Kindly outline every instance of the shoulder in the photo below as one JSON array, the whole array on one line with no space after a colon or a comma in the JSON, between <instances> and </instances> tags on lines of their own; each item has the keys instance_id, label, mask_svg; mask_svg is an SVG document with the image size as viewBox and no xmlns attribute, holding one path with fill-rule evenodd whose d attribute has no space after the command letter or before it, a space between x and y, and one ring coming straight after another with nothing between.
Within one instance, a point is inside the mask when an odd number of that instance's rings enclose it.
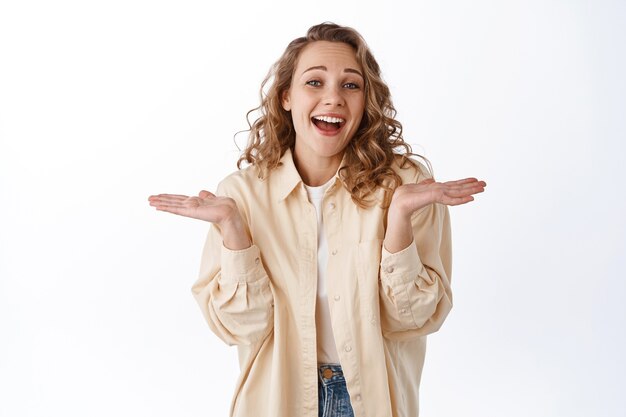
<instances>
[{"instance_id":1,"label":"shoulder","mask_svg":"<svg viewBox=\"0 0 626 417\"><path fill-rule=\"evenodd\" d=\"M398 154L397 153L391 167L394 172L399 175L402 180L402 184L412 183L416 183L432 177L431 170L427 167L425 163L414 158L408 157Z\"/></svg>"},{"instance_id":2,"label":"shoulder","mask_svg":"<svg viewBox=\"0 0 626 417\"><path fill-rule=\"evenodd\" d=\"M251 192L263 182L259 177L259 172L256 166L252 165L232 172L219 182L217 189L217 194L232 197L245 195Z\"/></svg>"}]
</instances>

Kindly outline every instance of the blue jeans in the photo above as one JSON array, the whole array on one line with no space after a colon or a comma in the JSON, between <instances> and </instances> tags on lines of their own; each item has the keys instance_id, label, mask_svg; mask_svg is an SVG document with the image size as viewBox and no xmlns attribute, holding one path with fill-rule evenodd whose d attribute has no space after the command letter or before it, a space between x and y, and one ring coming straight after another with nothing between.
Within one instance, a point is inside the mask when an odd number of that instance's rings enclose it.
<instances>
[{"instance_id":1,"label":"blue jeans","mask_svg":"<svg viewBox=\"0 0 626 417\"><path fill-rule=\"evenodd\" d=\"M338 364L318 364L318 386L319 408L319 417L354 417L354 415L341 366Z\"/></svg>"}]
</instances>

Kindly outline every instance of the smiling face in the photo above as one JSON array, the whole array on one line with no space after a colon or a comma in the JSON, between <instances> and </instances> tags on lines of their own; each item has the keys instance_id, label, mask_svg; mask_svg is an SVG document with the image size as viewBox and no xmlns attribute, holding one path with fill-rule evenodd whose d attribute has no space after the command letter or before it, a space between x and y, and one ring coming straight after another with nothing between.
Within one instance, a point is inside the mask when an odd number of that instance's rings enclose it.
<instances>
[{"instance_id":1,"label":"smiling face","mask_svg":"<svg viewBox=\"0 0 626 417\"><path fill-rule=\"evenodd\" d=\"M363 71L356 58L355 52L349 45L339 42L315 41L306 46L301 52L294 72L289 90L283 94L282 103L284 109L290 111L296 135L294 153L294 161L305 183L312 185L330 179L339 167L345 148L358 129L362 119L365 104Z\"/></svg>"}]
</instances>

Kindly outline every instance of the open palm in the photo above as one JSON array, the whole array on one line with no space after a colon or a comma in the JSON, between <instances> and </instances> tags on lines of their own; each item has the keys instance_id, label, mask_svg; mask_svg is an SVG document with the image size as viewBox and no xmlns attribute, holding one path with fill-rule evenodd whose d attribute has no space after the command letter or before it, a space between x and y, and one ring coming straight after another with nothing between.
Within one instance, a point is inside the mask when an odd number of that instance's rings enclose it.
<instances>
[{"instance_id":1,"label":"open palm","mask_svg":"<svg viewBox=\"0 0 626 417\"><path fill-rule=\"evenodd\" d=\"M234 215L238 214L236 203L232 198L217 196L210 192L203 190L196 196L189 196L173 194L165 194L153 195L149 197L150 205L155 207L157 210L164 211L183 216L207 221L214 223L221 224L231 219Z\"/></svg>"},{"instance_id":2,"label":"open palm","mask_svg":"<svg viewBox=\"0 0 626 417\"><path fill-rule=\"evenodd\" d=\"M423 207L433 203L437 203L454 206L467 203L475 199L471 195L483 192L486 185L485 181L479 181L475 178L469 178L441 183L430 178L415 184L404 184L396 189L391 202L404 213L409 215Z\"/></svg>"}]
</instances>

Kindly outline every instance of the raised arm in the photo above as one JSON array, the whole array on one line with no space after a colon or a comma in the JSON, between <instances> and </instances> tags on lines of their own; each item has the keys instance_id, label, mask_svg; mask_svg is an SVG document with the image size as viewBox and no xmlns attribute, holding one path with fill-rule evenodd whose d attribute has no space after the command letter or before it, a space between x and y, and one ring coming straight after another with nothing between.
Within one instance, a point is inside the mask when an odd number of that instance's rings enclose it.
<instances>
[{"instance_id":1,"label":"raised arm","mask_svg":"<svg viewBox=\"0 0 626 417\"><path fill-rule=\"evenodd\" d=\"M441 183L429 178L416 184L405 184L396 189L388 213L388 220L385 238L382 250L379 287L381 306L381 323L384 336L390 339L406 339L424 335L438 330L452 307L452 296L450 284L451 264L452 260L450 223L448 205L464 204L473 200L472 195L484 191L486 183L473 178Z\"/></svg>"},{"instance_id":2,"label":"raised arm","mask_svg":"<svg viewBox=\"0 0 626 417\"><path fill-rule=\"evenodd\" d=\"M428 178L416 184L405 184L397 188L394 193L388 213L388 221L384 244L385 248L390 252L397 252L407 247L413 239L413 230L411 226L411 216L431 204L456 205L464 204L474 200L472 195L483 192L487 184L483 181L479 181L475 178L470 178L442 183L437 182L432 178Z\"/></svg>"},{"instance_id":3,"label":"raised arm","mask_svg":"<svg viewBox=\"0 0 626 417\"><path fill-rule=\"evenodd\" d=\"M220 229L224 244L228 248L232 250L241 250L251 246L251 241L248 235L235 201L229 197L217 196L205 190L201 190L197 197L173 194L165 194L153 195L149 197L150 205L155 207L157 210L206 221L213 223Z\"/></svg>"},{"instance_id":4,"label":"raised arm","mask_svg":"<svg viewBox=\"0 0 626 417\"><path fill-rule=\"evenodd\" d=\"M234 199L226 196L217 196L203 189L196 198L182 195L164 194L149 196L150 205L161 211L212 222L202 254L199 277L192 287L192 292L209 326L214 333L229 345L254 344L264 339L273 327L273 295L269 278L262 262L259 248L252 243L245 223Z\"/></svg>"}]
</instances>

